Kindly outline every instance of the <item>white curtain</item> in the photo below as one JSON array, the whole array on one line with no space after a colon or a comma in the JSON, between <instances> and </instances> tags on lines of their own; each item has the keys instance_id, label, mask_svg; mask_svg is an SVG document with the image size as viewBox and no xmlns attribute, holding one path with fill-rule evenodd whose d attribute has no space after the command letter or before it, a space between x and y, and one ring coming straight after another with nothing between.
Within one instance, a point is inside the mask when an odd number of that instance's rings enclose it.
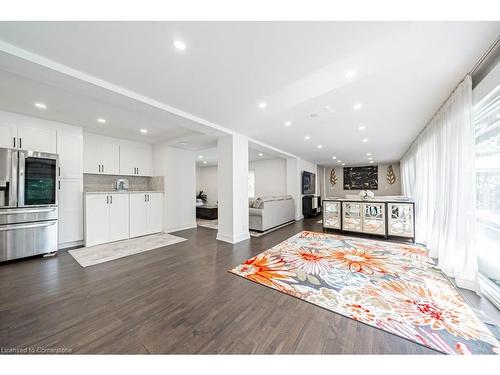
<instances>
[{"instance_id":1,"label":"white curtain","mask_svg":"<svg viewBox=\"0 0 500 375\"><path fill-rule=\"evenodd\" d=\"M474 130L472 120L472 85L470 75L459 85L421 134L417 138L401 160L401 170L403 193L415 200L416 222L416 241L426 245L432 257L438 257L438 267L447 275L454 278L460 287L477 291L477 258L475 250L475 197L474 174Z\"/></svg>"}]
</instances>

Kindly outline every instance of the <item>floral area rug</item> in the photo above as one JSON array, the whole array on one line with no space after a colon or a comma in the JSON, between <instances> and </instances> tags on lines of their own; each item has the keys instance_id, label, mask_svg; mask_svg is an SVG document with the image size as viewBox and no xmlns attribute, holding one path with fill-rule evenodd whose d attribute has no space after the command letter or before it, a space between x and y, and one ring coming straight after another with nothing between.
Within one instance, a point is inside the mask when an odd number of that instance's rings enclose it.
<instances>
[{"instance_id":1,"label":"floral area rug","mask_svg":"<svg viewBox=\"0 0 500 375\"><path fill-rule=\"evenodd\" d=\"M446 354L500 354L500 344L447 278L434 264L425 247L411 244L371 240L304 231L249 260L229 271L235 274L364 323L400 336Z\"/></svg>"}]
</instances>

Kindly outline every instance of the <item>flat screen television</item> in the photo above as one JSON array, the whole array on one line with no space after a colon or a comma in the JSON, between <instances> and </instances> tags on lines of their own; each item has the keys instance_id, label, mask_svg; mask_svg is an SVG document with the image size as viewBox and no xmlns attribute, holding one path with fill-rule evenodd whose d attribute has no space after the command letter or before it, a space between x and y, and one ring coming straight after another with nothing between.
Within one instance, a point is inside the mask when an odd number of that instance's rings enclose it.
<instances>
[{"instance_id":1,"label":"flat screen television","mask_svg":"<svg viewBox=\"0 0 500 375\"><path fill-rule=\"evenodd\" d=\"M314 173L306 172L308 171L303 171L302 174L302 194L307 195L315 194L315 179L316 177Z\"/></svg>"}]
</instances>

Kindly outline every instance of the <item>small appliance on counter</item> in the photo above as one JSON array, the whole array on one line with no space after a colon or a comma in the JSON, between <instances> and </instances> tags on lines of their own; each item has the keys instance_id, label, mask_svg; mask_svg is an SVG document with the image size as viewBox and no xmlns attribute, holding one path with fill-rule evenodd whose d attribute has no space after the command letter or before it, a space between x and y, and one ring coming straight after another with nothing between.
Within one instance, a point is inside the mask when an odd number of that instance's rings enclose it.
<instances>
[{"instance_id":1,"label":"small appliance on counter","mask_svg":"<svg viewBox=\"0 0 500 375\"><path fill-rule=\"evenodd\" d=\"M129 189L129 181L126 179L117 179L115 183L115 189L118 191L128 191Z\"/></svg>"},{"instance_id":2,"label":"small appliance on counter","mask_svg":"<svg viewBox=\"0 0 500 375\"><path fill-rule=\"evenodd\" d=\"M4 148L0 148L0 262L14 259L58 251L58 155L39 152Z\"/></svg>"}]
</instances>

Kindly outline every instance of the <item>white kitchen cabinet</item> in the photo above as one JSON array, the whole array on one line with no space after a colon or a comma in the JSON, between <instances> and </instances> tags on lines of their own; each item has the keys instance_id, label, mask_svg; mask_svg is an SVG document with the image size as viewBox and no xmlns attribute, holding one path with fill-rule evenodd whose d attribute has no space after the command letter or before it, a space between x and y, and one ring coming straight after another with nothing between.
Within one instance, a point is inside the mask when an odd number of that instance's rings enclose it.
<instances>
[{"instance_id":1,"label":"white kitchen cabinet","mask_svg":"<svg viewBox=\"0 0 500 375\"><path fill-rule=\"evenodd\" d=\"M148 144L123 141L120 144L120 175L139 176L152 176L152 146Z\"/></svg>"},{"instance_id":2,"label":"white kitchen cabinet","mask_svg":"<svg viewBox=\"0 0 500 375\"><path fill-rule=\"evenodd\" d=\"M60 179L60 188L58 192L59 226L59 244L72 244L83 240L83 207L82 196L83 186L82 179Z\"/></svg>"},{"instance_id":3,"label":"white kitchen cabinet","mask_svg":"<svg viewBox=\"0 0 500 375\"><path fill-rule=\"evenodd\" d=\"M18 128L18 147L19 149L50 153L57 153L57 133L55 129L42 126L20 125Z\"/></svg>"},{"instance_id":4,"label":"white kitchen cabinet","mask_svg":"<svg viewBox=\"0 0 500 375\"><path fill-rule=\"evenodd\" d=\"M148 216L147 193L130 193L130 237L135 237L142 236L148 234Z\"/></svg>"},{"instance_id":5,"label":"white kitchen cabinet","mask_svg":"<svg viewBox=\"0 0 500 375\"><path fill-rule=\"evenodd\" d=\"M161 232L163 228L163 193L130 193L130 237L134 237Z\"/></svg>"},{"instance_id":6,"label":"white kitchen cabinet","mask_svg":"<svg viewBox=\"0 0 500 375\"><path fill-rule=\"evenodd\" d=\"M9 148L13 148L50 153L57 153L57 133L55 129L41 125L25 125L12 122L2 122L0 125L0 147Z\"/></svg>"},{"instance_id":7,"label":"white kitchen cabinet","mask_svg":"<svg viewBox=\"0 0 500 375\"><path fill-rule=\"evenodd\" d=\"M147 217L148 225L148 233L157 233L163 231L163 193L149 193L148 202L147 200L148 206L148 213Z\"/></svg>"},{"instance_id":8,"label":"white kitchen cabinet","mask_svg":"<svg viewBox=\"0 0 500 375\"><path fill-rule=\"evenodd\" d=\"M109 240L109 196L105 194L86 194L85 201L85 246L91 246L108 242Z\"/></svg>"},{"instance_id":9,"label":"white kitchen cabinet","mask_svg":"<svg viewBox=\"0 0 500 375\"><path fill-rule=\"evenodd\" d=\"M84 173L115 175L120 175L120 147L118 142L112 138L100 136L88 133L84 133L83 138L83 169Z\"/></svg>"},{"instance_id":10,"label":"white kitchen cabinet","mask_svg":"<svg viewBox=\"0 0 500 375\"><path fill-rule=\"evenodd\" d=\"M17 146L17 125L7 122L0 122L0 148L13 148Z\"/></svg>"},{"instance_id":11,"label":"white kitchen cabinet","mask_svg":"<svg viewBox=\"0 0 500 375\"><path fill-rule=\"evenodd\" d=\"M83 145L83 140L82 129L77 127L68 127L57 130L57 152L59 156L60 172L60 179L82 179L83 167L82 163ZM81 193L79 197L81 198Z\"/></svg>"},{"instance_id":12,"label":"white kitchen cabinet","mask_svg":"<svg viewBox=\"0 0 500 375\"><path fill-rule=\"evenodd\" d=\"M111 194L109 197L109 241L115 241L129 238L129 198L128 194Z\"/></svg>"},{"instance_id":13,"label":"white kitchen cabinet","mask_svg":"<svg viewBox=\"0 0 500 375\"><path fill-rule=\"evenodd\" d=\"M98 193L94 194L86 194L85 203L85 246L91 246L103 243L125 239L129 238L129 198L128 194L113 193L107 194Z\"/></svg>"}]
</instances>

